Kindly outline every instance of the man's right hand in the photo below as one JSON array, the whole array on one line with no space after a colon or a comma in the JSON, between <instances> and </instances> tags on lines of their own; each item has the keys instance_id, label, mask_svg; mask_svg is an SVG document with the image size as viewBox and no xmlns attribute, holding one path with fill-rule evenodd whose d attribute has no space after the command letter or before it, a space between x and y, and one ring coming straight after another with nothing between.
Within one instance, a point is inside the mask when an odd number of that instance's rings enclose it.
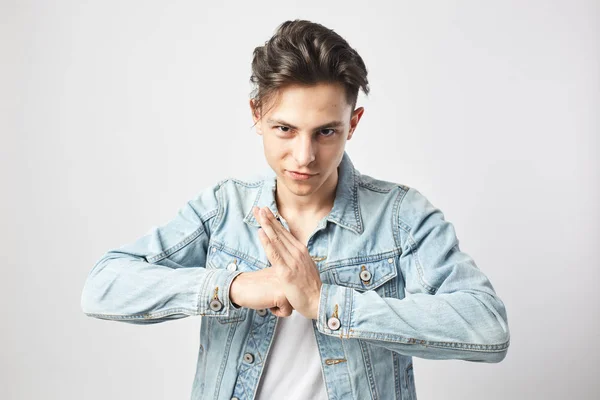
<instances>
[{"instance_id":1,"label":"man's right hand","mask_svg":"<svg viewBox=\"0 0 600 400\"><path fill-rule=\"evenodd\" d=\"M286 317L291 315L293 308L287 299L282 289L279 281L272 266L255 271L249 272L244 272L235 277L231 284L229 295L231 301L240 306L255 309L260 309L269 308L273 314L279 317Z\"/></svg>"}]
</instances>

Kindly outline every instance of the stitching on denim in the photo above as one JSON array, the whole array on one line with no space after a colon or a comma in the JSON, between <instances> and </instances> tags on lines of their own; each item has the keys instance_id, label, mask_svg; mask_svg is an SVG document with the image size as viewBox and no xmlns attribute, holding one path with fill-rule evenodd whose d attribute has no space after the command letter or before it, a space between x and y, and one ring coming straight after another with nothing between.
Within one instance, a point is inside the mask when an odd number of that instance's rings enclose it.
<instances>
[{"instance_id":1,"label":"stitching on denim","mask_svg":"<svg viewBox=\"0 0 600 400\"><path fill-rule=\"evenodd\" d=\"M183 307L178 307L174 308L170 308L162 311L138 314L129 315L123 314L114 314L92 313L84 313L89 316L107 319L120 320L149 320L161 318L170 315L180 314L182 313L190 315L195 315L196 311L194 310Z\"/></svg>"},{"instance_id":2,"label":"stitching on denim","mask_svg":"<svg viewBox=\"0 0 600 400\"><path fill-rule=\"evenodd\" d=\"M221 361L221 363L217 377L217 382L215 390L214 399L218 398L225 370L231 347L231 343L235 334L236 329L238 325L229 325L227 338L226 343Z\"/></svg>"},{"instance_id":3,"label":"stitching on denim","mask_svg":"<svg viewBox=\"0 0 600 400\"><path fill-rule=\"evenodd\" d=\"M400 354L396 352L390 351L389 354L391 355L394 375L394 390L396 397L401 399L402 395L402 390L399 376L401 371L400 362Z\"/></svg>"},{"instance_id":4,"label":"stitching on denim","mask_svg":"<svg viewBox=\"0 0 600 400\"><path fill-rule=\"evenodd\" d=\"M241 185L245 187L252 188L256 187L261 186L265 179L261 179L253 181L245 181L235 178L230 178L228 179L235 183Z\"/></svg>"},{"instance_id":5,"label":"stitching on denim","mask_svg":"<svg viewBox=\"0 0 600 400\"><path fill-rule=\"evenodd\" d=\"M402 243L402 239L400 235L400 229L399 225L400 223L399 218L399 214L400 206L405 195L407 191L399 190L392 207L391 217L392 219L392 226L393 236L396 247L402 249L403 248Z\"/></svg>"},{"instance_id":6,"label":"stitching on denim","mask_svg":"<svg viewBox=\"0 0 600 400\"><path fill-rule=\"evenodd\" d=\"M211 247L215 247L218 250L231 256L236 257L247 263L255 266L265 268L269 266L258 259L252 257L245 253L228 246L227 246L220 242L213 240L211 243Z\"/></svg>"},{"instance_id":7,"label":"stitching on denim","mask_svg":"<svg viewBox=\"0 0 600 400\"><path fill-rule=\"evenodd\" d=\"M409 253L413 255L419 278L419 282L429 293L434 294L437 292L438 288L428 283L425 279L424 274L424 270L421 263L418 253L418 247L416 241L410 233L409 234L407 240L411 241L411 247Z\"/></svg>"},{"instance_id":8,"label":"stitching on denim","mask_svg":"<svg viewBox=\"0 0 600 400\"><path fill-rule=\"evenodd\" d=\"M202 316L209 310L205 307L209 297L208 292L208 287L209 281L211 281L217 270L207 270L204 276L199 294L198 303L199 301L199 309Z\"/></svg>"},{"instance_id":9,"label":"stitching on denim","mask_svg":"<svg viewBox=\"0 0 600 400\"><path fill-rule=\"evenodd\" d=\"M389 193L393 188L394 187L385 188L379 187L369 182L366 182L362 180L358 182L359 186L376 192L383 193Z\"/></svg>"},{"instance_id":10,"label":"stitching on denim","mask_svg":"<svg viewBox=\"0 0 600 400\"><path fill-rule=\"evenodd\" d=\"M413 368L413 364L412 362L408 364L404 371L405 379L407 390L407 397L410 399L408 400L413 399L412 393L411 386L409 383L409 371Z\"/></svg>"},{"instance_id":11,"label":"stitching on denim","mask_svg":"<svg viewBox=\"0 0 600 400\"><path fill-rule=\"evenodd\" d=\"M357 223L358 234L363 232L363 227L358 198L358 184L359 178L356 169L354 169L353 174L354 181L353 192L353 199L355 216Z\"/></svg>"},{"instance_id":12,"label":"stitching on denim","mask_svg":"<svg viewBox=\"0 0 600 400\"><path fill-rule=\"evenodd\" d=\"M373 376L373 369L371 365L372 361L371 362L371 357L367 347L367 342L360 340L358 340L359 348L360 348L366 370L367 378L369 383L369 387L371 395L371 397L375 400L379 398L377 391L375 382Z\"/></svg>"},{"instance_id":13,"label":"stitching on denim","mask_svg":"<svg viewBox=\"0 0 600 400\"><path fill-rule=\"evenodd\" d=\"M347 338L349 338L352 324L352 318L354 311L354 290L350 289L347 289L347 293L349 293L349 302L348 309L349 307L348 314L349 314L348 321L347 334Z\"/></svg>"},{"instance_id":14,"label":"stitching on denim","mask_svg":"<svg viewBox=\"0 0 600 400\"><path fill-rule=\"evenodd\" d=\"M427 347L448 348L460 349L477 351L496 350L503 350L509 347L510 341L510 337L507 341L497 344L481 344L457 342L449 342L429 341L412 338L403 337L398 335L383 334L378 332L350 329L352 339L353 338L369 340L369 339L395 343L408 344L421 344Z\"/></svg>"},{"instance_id":15,"label":"stitching on denim","mask_svg":"<svg viewBox=\"0 0 600 400\"><path fill-rule=\"evenodd\" d=\"M155 263L164 259L172 255L194 241L201 236L206 233L204 230L204 226L200 225L197 229L180 241L179 242L158 254L149 257L147 256L144 258L150 263Z\"/></svg>"},{"instance_id":16,"label":"stitching on denim","mask_svg":"<svg viewBox=\"0 0 600 400\"><path fill-rule=\"evenodd\" d=\"M381 261L381 260L396 256L401 254L402 250L399 248L394 248L394 249L375 254L362 256L357 256L324 263L324 265L320 272L324 272L329 270L335 268L342 266L349 266L357 264L375 262Z\"/></svg>"},{"instance_id":17,"label":"stitching on denim","mask_svg":"<svg viewBox=\"0 0 600 400\"><path fill-rule=\"evenodd\" d=\"M217 207L200 217L202 221L203 219L203 223L209 222L208 226L211 233L214 229L215 221L218 221L218 218L213 218L219 215L220 209L222 208L221 189L231 178L226 178L221 180L215 185L214 190L215 196L217 203Z\"/></svg>"},{"instance_id":18,"label":"stitching on denim","mask_svg":"<svg viewBox=\"0 0 600 400\"><path fill-rule=\"evenodd\" d=\"M203 224L204 224L210 219L215 216L218 212L218 207L207 212L200 217Z\"/></svg>"},{"instance_id":19,"label":"stitching on denim","mask_svg":"<svg viewBox=\"0 0 600 400\"><path fill-rule=\"evenodd\" d=\"M346 363L345 368L346 368L346 372L344 375L348 380L349 385L348 386L352 395L352 399L357 399L356 394L353 389L354 385L352 383L352 375L350 371L349 363ZM341 347L344 355L344 358L347 359L349 358L348 355L344 341L341 341L340 344Z\"/></svg>"},{"instance_id":20,"label":"stitching on denim","mask_svg":"<svg viewBox=\"0 0 600 400\"><path fill-rule=\"evenodd\" d=\"M389 269L389 264L386 258L375 262L378 263L369 270L381 272L387 268L388 272L383 273L377 280L372 280L373 282L366 287L364 283L357 283L342 281L340 280L339 275L340 270L351 270L355 269L359 271L363 265L371 263L367 262L361 263L354 265L340 266L332 270L332 276L335 283L340 286L349 287L362 291L369 290L376 290L397 276L397 269L395 263L391 269ZM382 265L385 267L378 267L378 265ZM395 261L395 256L391 258Z\"/></svg>"}]
</instances>

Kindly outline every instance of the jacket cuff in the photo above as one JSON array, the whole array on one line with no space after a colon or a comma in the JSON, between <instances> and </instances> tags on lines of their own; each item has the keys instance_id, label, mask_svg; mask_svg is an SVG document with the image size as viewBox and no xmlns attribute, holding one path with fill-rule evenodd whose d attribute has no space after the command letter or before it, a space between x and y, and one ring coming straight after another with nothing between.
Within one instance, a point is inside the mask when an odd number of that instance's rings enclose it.
<instances>
[{"instance_id":1,"label":"jacket cuff","mask_svg":"<svg viewBox=\"0 0 600 400\"><path fill-rule=\"evenodd\" d=\"M351 317L353 306L353 289L348 287L325 283L322 283L316 325L318 331L324 334L341 337L345 336L348 337L351 324Z\"/></svg>"},{"instance_id":2,"label":"jacket cuff","mask_svg":"<svg viewBox=\"0 0 600 400\"><path fill-rule=\"evenodd\" d=\"M231 302L229 295L231 284L234 278L243 271L229 271L225 269L216 269L212 270L208 269L209 273L204 281L204 285L202 285L198 296L198 311L199 315L208 316L228 316L231 309L237 309L240 307L234 307Z\"/></svg>"}]
</instances>

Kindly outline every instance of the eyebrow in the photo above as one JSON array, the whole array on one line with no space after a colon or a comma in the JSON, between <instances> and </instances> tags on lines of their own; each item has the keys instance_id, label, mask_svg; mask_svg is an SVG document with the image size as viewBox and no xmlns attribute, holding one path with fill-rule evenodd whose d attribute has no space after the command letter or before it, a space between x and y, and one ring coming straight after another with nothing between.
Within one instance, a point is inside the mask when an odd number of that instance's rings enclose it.
<instances>
[{"instance_id":1,"label":"eyebrow","mask_svg":"<svg viewBox=\"0 0 600 400\"><path fill-rule=\"evenodd\" d=\"M314 130L318 130L326 128L336 127L343 126L343 122L342 121L338 121L336 120L319 126L315 128L314 129ZM267 123L273 124L278 124L287 126L293 129L298 129L298 128L282 120L275 119L269 118L268 120L267 118Z\"/></svg>"}]
</instances>

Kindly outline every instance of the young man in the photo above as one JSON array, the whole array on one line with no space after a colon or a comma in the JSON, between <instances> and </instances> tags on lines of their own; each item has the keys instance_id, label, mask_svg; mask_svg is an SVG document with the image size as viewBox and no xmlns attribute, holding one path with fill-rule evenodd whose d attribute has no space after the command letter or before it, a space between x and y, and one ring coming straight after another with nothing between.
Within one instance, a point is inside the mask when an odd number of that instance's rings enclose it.
<instances>
[{"instance_id":1,"label":"young man","mask_svg":"<svg viewBox=\"0 0 600 400\"><path fill-rule=\"evenodd\" d=\"M495 363L505 359L510 340L505 306L472 258L460 250L454 227L418 190L402 184L380 180L358 172L345 151L346 141L352 138L365 109L355 107L359 87L368 94L367 71L361 58L339 35L319 24L298 20L283 23L270 41L254 50L252 81L259 89L249 103L257 133L262 137L265 156L270 167L258 180L227 178L206 189L180 209L175 218L128 245L108 252L92 268L82 294L82 310L91 317L141 324L157 323L189 316L202 316L199 355L191 399L416 399L412 357Z\"/></svg>"}]
</instances>

